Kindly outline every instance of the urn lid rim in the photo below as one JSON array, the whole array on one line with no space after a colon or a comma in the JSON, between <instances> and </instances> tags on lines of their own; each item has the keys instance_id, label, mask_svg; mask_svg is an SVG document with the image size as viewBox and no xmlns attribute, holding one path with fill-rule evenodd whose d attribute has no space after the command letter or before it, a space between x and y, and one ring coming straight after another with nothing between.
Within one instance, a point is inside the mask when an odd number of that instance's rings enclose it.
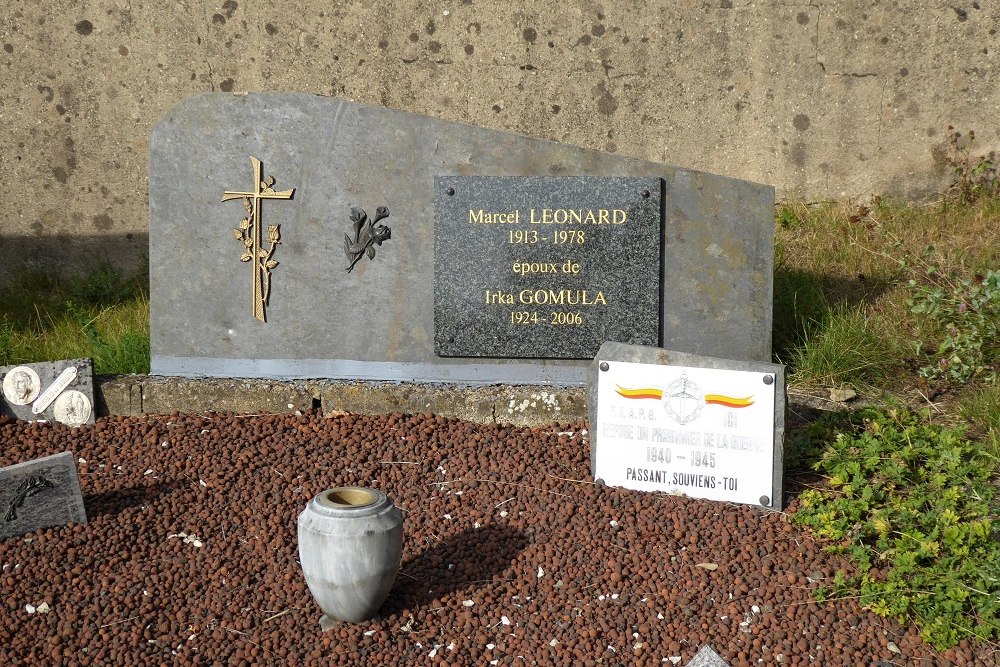
<instances>
[{"instance_id":1,"label":"urn lid rim","mask_svg":"<svg viewBox=\"0 0 1000 667\"><path fill-rule=\"evenodd\" d=\"M344 486L325 490L316 495L310 503L316 510L326 514L349 515L355 516L377 512L392 504L381 490L363 487Z\"/></svg>"}]
</instances>

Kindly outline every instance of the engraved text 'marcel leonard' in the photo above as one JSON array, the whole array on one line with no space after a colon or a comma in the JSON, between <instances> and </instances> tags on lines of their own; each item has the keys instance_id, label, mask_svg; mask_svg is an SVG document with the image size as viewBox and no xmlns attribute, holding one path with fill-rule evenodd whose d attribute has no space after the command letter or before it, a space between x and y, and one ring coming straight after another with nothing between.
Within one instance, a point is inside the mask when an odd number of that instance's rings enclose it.
<instances>
[{"instance_id":1,"label":"engraved text 'marcel leonard'","mask_svg":"<svg viewBox=\"0 0 1000 667\"><path fill-rule=\"evenodd\" d=\"M528 214L529 224L608 225L617 225L626 224L628 217L627 211L620 209L598 209L530 208ZM481 209L469 209L468 224L520 224L520 210L504 211L489 211Z\"/></svg>"}]
</instances>

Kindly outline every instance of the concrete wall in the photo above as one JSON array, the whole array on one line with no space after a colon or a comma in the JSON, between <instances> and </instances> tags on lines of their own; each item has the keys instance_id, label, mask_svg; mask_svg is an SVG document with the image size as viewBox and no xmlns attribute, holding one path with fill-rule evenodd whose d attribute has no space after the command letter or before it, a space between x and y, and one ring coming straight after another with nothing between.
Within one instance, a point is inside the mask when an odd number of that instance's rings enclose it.
<instances>
[{"instance_id":1,"label":"concrete wall","mask_svg":"<svg viewBox=\"0 0 1000 667\"><path fill-rule=\"evenodd\" d=\"M147 138L157 118L184 96L203 91L303 91L345 98L775 185L780 198L824 199L877 193L924 194L941 188L948 178L942 159L948 125L975 130L984 149L997 146L999 8L989 0L951 2L818 0L807 2L724 0L670 2L547 0L535 2L398 0L267 2L256 0L36 0L10 3L0 21L0 164L5 202L0 217L0 283L26 266L51 270L54 262L69 269L106 258L128 267L140 263L147 246Z\"/></svg>"}]
</instances>

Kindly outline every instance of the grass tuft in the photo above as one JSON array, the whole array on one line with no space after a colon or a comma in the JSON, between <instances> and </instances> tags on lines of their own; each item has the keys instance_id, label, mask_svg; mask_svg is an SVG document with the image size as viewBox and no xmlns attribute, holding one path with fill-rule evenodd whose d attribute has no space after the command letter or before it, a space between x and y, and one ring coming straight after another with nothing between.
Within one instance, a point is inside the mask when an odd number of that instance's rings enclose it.
<instances>
[{"instance_id":1,"label":"grass tuft","mask_svg":"<svg viewBox=\"0 0 1000 667\"><path fill-rule=\"evenodd\" d=\"M0 366L66 358L93 358L95 374L149 373L149 305L145 272L124 278L115 268L104 265L85 276L65 280L35 273L25 274L0 293Z\"/></svg>"},{"instance_id":2,"label":"grass tuft","mask_svg":"<svg viewBox=\"0 0 1000 667\"><path fill-rule=\"evenodd\" d=\"M885 384L901 365L900 356L901 348L895 339L874 323L861 307L841 306L827 314L822 321L815 324L809 336L792 351L789 362L795 373L796 381L807 385L838 386L848 385L869 390Z\"/></svg>"},{"instance_id":3,"label":"grass tuft","mask_svg":"<svg viewBox=\"0 0 1000 667\"><path fill-rule=\"evenodd\" d=\"M965 389L959 397L959 411L961 416L971 427L971 433L979 437L990 452L996 457L1000 457L1000 381L995 379L991 384L981 385L971 385Z\"/></svg>"}]
</instances>

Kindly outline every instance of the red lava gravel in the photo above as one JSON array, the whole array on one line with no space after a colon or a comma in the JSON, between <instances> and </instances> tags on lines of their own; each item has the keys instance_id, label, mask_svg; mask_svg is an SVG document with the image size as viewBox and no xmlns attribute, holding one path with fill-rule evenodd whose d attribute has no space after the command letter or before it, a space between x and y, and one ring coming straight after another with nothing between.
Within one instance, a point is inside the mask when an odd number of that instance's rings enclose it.
<instances>
[{"instance_id":1,"label":"red lava gravel","mask_svg":"<svg viewBox=\"0 0 1000 667\"><path fill-rule=\"evenodd\" d=\"M0 421L0 466L70 450L76 457L89 523L44 530L0 542L0 664L7 665L425 665L684 665L706 643L732 665L996 665L994 651L983 644L966 642L942 654L923 642L915 630L863 611L852 601L816 604L809 592L842 566L780 513L748 507L606 488L592 484L583 423L535 429L480 425L431 415L177 415L103 418L91 427ZM323 490L345 484L383 489L405 513L405 542L400 575L377 620L320 631L320 611L307 590L297 559L296 519L310 498Z\"/></svg>"}]
</instances>

